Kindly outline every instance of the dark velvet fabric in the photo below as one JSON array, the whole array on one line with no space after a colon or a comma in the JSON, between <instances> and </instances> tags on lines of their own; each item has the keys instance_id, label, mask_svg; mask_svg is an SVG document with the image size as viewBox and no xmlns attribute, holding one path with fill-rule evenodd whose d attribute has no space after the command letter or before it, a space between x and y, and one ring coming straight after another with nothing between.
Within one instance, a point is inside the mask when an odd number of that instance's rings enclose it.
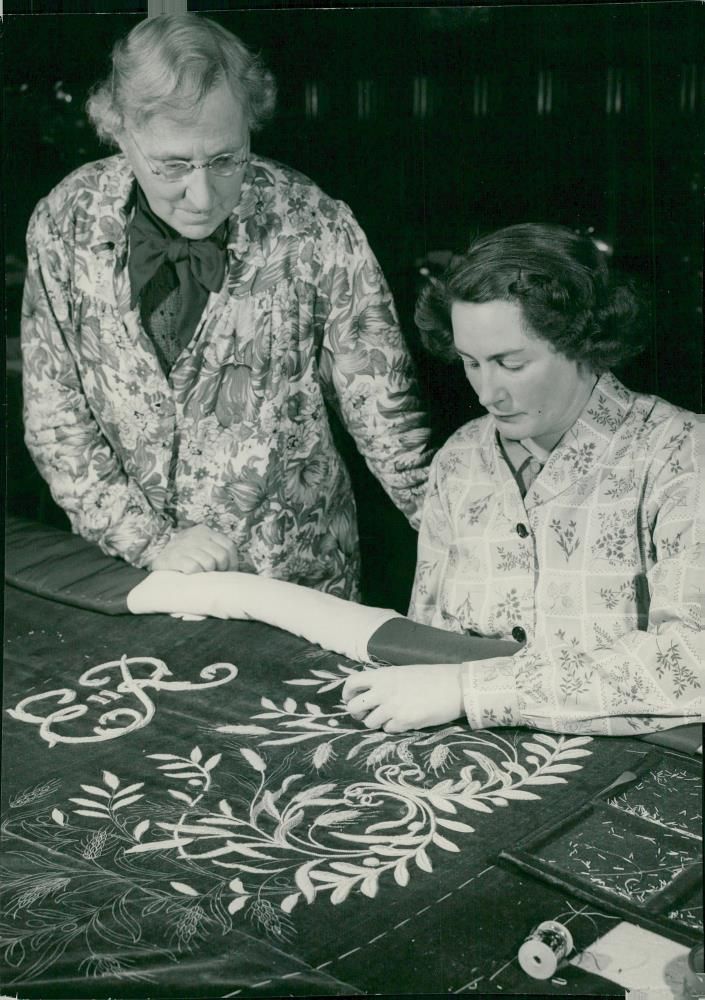
<instances>
[{"instance_id":1,"label":"dark velvet fabric","mask_svg":"<svg viewBox=\"0 0 705 1000\"><path fill-rule=\"evenodd\" d=\"M538 984L525 976L515 960L518 947L537 921L564 916L582 946L614 922L565 892L498 865L498 854L556 816L576 811L649 749L642 741L555 737L518 730L470 732L464 724L394 737L371 733L344 713L340 689L353 664L260 623L121 616L74 608L10 587L6 593L3 755L3 989L25 997L196 997L437 993L464 989L485 995L534 994L623 996L622 989L568 967L559 974L564 984Z\"/></svg>"},{"instance_id":2,"label":"dark velvet fabric","mask_svg":"<svg viewBox=\"0 0 705 1000\"><path fill-rule=\"evenodd\" d=\"M6 521L5 540L5 580L15 587L62 604L99 611L105 614L129 614L126 599L128 592L148 575L148 571L135 568L120 559L108 557L95 545L67 532L18 517L8 517Z\"/></svg>"}]
</instances>

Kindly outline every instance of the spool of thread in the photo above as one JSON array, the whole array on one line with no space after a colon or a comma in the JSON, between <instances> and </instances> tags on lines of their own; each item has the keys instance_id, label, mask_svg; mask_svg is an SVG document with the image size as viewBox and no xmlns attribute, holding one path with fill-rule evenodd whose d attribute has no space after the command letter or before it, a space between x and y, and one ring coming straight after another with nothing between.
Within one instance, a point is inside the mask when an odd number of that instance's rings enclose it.
<instances>
[{"instance_id":1,"label":"spool of thread","mask_svg":"<svg viewBox=\"0 0 705 1000\"><path fill-rule=\"evenodd\" d=\"M688 1000L705 996L705 966L704 949L703 945L699 945L692 948L688 956L688 966L683 986L683 996Z\"/></svg>"},{"instance_id":2,"label":"spool of thread","mask_svg":"<svg viewBox=\"0 0 705 1000\"><path fill-rule=\"evenodd\" d=\"M546 980L554 976L560 965L573 949L573 940L570 931L560 923L549 920L542 922L535 927L519 948L518 961L523 971L533 979Z\"/></svg>"}]
</instances>

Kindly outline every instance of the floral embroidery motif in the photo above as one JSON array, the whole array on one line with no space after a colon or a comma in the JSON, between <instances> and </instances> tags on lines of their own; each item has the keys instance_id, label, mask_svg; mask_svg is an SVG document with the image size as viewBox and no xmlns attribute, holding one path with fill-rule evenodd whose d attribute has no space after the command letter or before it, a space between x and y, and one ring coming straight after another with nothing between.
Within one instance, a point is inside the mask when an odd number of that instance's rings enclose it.
<instances>
[{"instance_id":1,"label":"floral embroidery motif","mask_svg":"<svg viewBox=\"0 0 705 1000\"><path fill-rule=\"evenodd\" d=\"M668 555L671 556L677 555L681 550L682 546L682 534L679 530L673 537L664 537L662 543L665 550Z\"/></svg>"},{"instance_id":2,"label":"floral embroidery motif","mask_svg":"<svg viewBox=\"0 0 705 1000\"><path fill-rule=\"evenodd\" d=\"M519 662L516 673L516 679L517 689L525 699L531 698L532 700L547 701L547 695L543 683L543 679L538 669L540 662L540 657L536 655L527 657L523 662ZM499 719L495 719L494 724L499 724Z\"/></svg>"},{"instance_id":3,"label":"floral embroidery motif","mask_svg":"<svg viewBox=\"0 0 705 1000\"><path fill-rule=\"evenodd\" d=\"M185 953L206 934L226 933L244 918L274 940L285 941L296 931L294 910L305 903L342 904L353 893L372 899L381 891L400 891L419 873L432 873L445 852L458 853L460 841L497 808L540 800L542 787L565 784L591 753L589 737L557 737L536 733L512 742L498 734L478 735L459 725L394 736L357 727L340 705L326 706L287 697L279 704L266 696L249 723L218 726L213 733L222 745L207 754L197 745L188 753L150 752L155 771L137 782L124 783L118 774L104 769L98 781L84 783L47 817L31 795L33 814L21 822L25 837L58 846L40 857L31 876L6 873L5 883L10 902L2 933L8 964L30 979L41 974L78 938L86 955L80 970L86 977L107 974L126 980L151 978L131 968L134 960L113 955L115 945L128 945L136 954L148 949L146 928L155 922L173 952ZM340 664L337 671L312 668L307 676L286 683L334 697L353 668ZM294 744L309 744L304 771L287 774L280 757ZM216 776L223 765L240 773L237 796L224 796ZM319 776L336 756L344 756L351 770L350 778L334 781ZM28 925L13 925L12 917L23 909L34 913ZM72 858L78 852L85 865L76 879ZM100 886L100 907L84 904ZM36 947L42 936L51 935L52 949ZM174 870L172 879L164 879L164 860ZM158 853L161 870L149 862Z\"/></svg>"},{"instance_id":4,"label":"floral embroidery motif","mask_svg":"<svg viewBox=\"0 0 705 1000\"><path fill-rule=\"evenodd\" d=\"M599 514L600 528L599 536L591 547L591 553L596 558L603 558L612 566L634 565L635 559L631 546L633 538L636 519L636 511L627 509Z\"/></svg>"},{"instance_id":5,"label":"floral embroidery motif","mask_svg":"<svg viewBox=\"0 0 705 1000\"><path fill-rule=\"evenodd\" d=\"M621 601L633 602L636 598L636 579L622 581L618 588L606 587L600 588L600 596L605 606L609 610L614 610Z\"/></svg>"},{"instance_id":6,"label":"floral embroidery motif","mask_svg":"<svg viewBox=\"0 0 705 1000\"><path fill-rule=\"evenodd\" d=\"M566 701L571 697L575 697L576 705L579 696L587 691L594 674L594 669L587 654L579 648L578 640L574 639L560 647L559 653L561 668L559 687ZM565 644L565 636L561 636L562 640Z\"/></svg>"},{"instance_id":7,"label":"floral embroidery motif","mask_svg":"<svg viewBox=\"0 0 705 1000\"><path fill-rule=\"evenodd\" d=\"M681 431L677 434L672 436L667 442L666 447L672 450L670 461L670 470L675 475L679 475L683 469L678 453L682 448L694 426L693 422L686 420L683 424Z\"/></svg>"},{"instance_id":8,"label":"floral embroidery motif","mask_svg":"<svg viewBox=\"0 0 705 1000\"><path fill-rule=\"evenodd\" d=\"M492 493L476 500L463 509L460 514L462 522L472 526L476 526L487 510L493 498Z\"/></svg>"},{"instance_id":9,"label":"floral embroidery motif","mask_svg":"<svg viewBox=\"0 0 705 1000\"><path fill-rule=\"evenodd\" d=\"M649 689L649 684L642 674L633 668L629 662L623 661L620 665L612 667L610 671L610 685L608 691L610 704L617 712L625 706L633 705L645 702Z\"/></svg>"},{"instance_id":10,"label":"floral embroidery motif","mask_svg":"<svg viewBox=\"0 0 705 1000\"><path fill-rule=\"evenodd\" d=\"M629 474L623 477L618 477L614 472L610 472L605 480L614 484L605 491L605 495L612 500L621 500L635 491L636 484L633 471L630 470Z\"/></svg>"},{"instance_id":11,"label":"floral embroidery motif","mask_svg":"<svg viewBox=\"0 0 705 1000\"><path fill-rule=\"evenodd\" d=\"M586 474L595 462L595 441L585 442L578 446L572 445L566 447L561 456L563 461L568 463L577 474L582 475Z\"/></svg>"},{"instance_id":12,"label":"floral embroidery motif","mask_svg":"<svg viewBox=\"0 0 705 1000\"><path fill-rule=\"evenodd\" d=\"M598 426L604 427L613 433L618 429L622 415L619 411L615 412L614 408L609 403L604 395L599 394L594 404L587 410L588 414ZM621 401L625 404L628 400L628 395Z\"/></svg>"},{"instance_id":13,"label":"floral embroidery motif","mask_svg":"<svg viewBox=\"0 0 705 1000\"><path fill-rule=\"evenodd\" d=\"M603 628L600 627L597 623L593 623L593 631L595 639L595 645L597 649L608 649L612 646L614 639L612 635Z\"/></svg>"},{"instance_id":14,"label":"floral embroidery motif","mask_svg":"<svg viewBox=\"0 0 705 1000\"><path fill-rule=\"evenodd\" d=\"M531 555L528 549L510 550L499 544L497 550L498 557L497 566L497 570L501 572L510 572L514 570L527 571L531 568Z\"/></svg>"},{"instance_id":15,"label":"floral embroidery motif","mask_svg":"<svg viewBox=\"0 0 705 1000\"><path fill-rule=\"evenodd\" d=\"M558 546L563 552L567 563L581 545L580 539L577 535L577 522L572 519L565 526L559 518L554 518L550 523L550 527L556 536Z\"/></svg>"},{"instance_id":16,"label":"floral embroidery motif","mask_svg":"<svg viewBox=\"0 0 705 1000\"><path fill-rule=\"evenodd\" d=\"M503 600L498 602L496 606L497 614L498 619L503 620L511 624L520 621L520 616L521 606L517 588L512 588L506 592Z\"/></svg>"},{"instance_id":17,"label":"floral embroidery motif","mask_svg":"<svg viewBox=\"0 0 705 1000\"><path fill-rule=\"evenodd\" d=\"M133 846L128 854L168 848L191 860L218 859L218 865L238 874L228 884L234 895L228 907L230 914L267 899L276 901L283 914L290 914L301 901L312 903L324 893L334 905L343 902L353 890L373 898L380 889L380 879L387 874L401 887L408 885L412 868L433 871L433 848L457 853L459 847L449 836L474 833L463 812L487 813L513 799L529 800L541 797L529 788L555 782L558 775L581 767L566 761L588 755L585 739L557 739L539 734L523 746L528 764L521 764L516 748L496 737L477 738L463 727L453 725L438 732L391 737L379 732L361 735L358 728L337 732L334 739L352 744L346 754L347 760L360 759L370 776L341 786L332 781L301 787L305 774L292 774L280 782L258 749L309 740L320 742L310 759L313 768L323 768L331 758L330 724L345 712L326 713L308 702L303 713L291 698L279 709L266 697L261 701L268 710L252 719L277 719L278 731L259 726L222 726L218 731L241 737L257 736L258 751L240 746L240 753L257 777L246 813L222 799L214 812L185 812L176 823L158 823L169 837ZM322 675L320 691L331 687L327 671L311 671ZM178 795L194 810L202 796L191 799L182 793ZM381 819L394 806L398 819ZM440 777L452 767L456 777Z\"/></svg>"},{"instance_id":18,"label":"floral embroidery motif","mask_svg":"<svg viewBox=\"0 0 705 1000\"><path fill-rule=\"evenodd\" d=\"M703 686L694 671L683 661L683 654L673 640L670 644L666 650L659 648L657 655L657 664L656 671L659 679L667 673L671 675L675 696L681 699L687 689L699 689Z\"/></svg>"}]
</instances>

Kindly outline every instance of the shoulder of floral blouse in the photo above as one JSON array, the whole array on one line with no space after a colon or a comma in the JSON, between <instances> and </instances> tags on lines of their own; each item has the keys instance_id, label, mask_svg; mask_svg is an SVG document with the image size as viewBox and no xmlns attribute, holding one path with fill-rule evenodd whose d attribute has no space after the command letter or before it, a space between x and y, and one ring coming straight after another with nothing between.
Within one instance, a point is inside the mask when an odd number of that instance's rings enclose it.
<instances>
[{"instance_id":1,"label":"shoulder of floral blouse","mask_svg":"<svg viewBox=\"0 0 705 1000\"><path fill-rule=\"evenodd\" d=\"M230 218L227 245L231 254L245 264L260 267L278 260L288 259L287 268L302 263L325 269L335 257L333 246L342 231L347 231L351 244L360 243L359 228L349 208L344 202L330 198L308 177L285 165L263 157L254 156L250 161L239 201Z\"/></svg>"},{"instance_id":2,"label":"shoulder of floral blouse","mask_svg":"<svg viewBox=\"0 0 705 1000\"><path fill-rule=\"evenodd\" d=\"M638 440L642 448L652 462L658 463L669 462L674 454L682 449L687 443L691 443L695 460L701 471L705 465L705 416L676 406L657 396L651 395L637 395L632 412L633 422L639 423L639 428L628 428L631 441Z\"/></svg>"},{"instance_id":3,"label":"shoulder of floral blouse","mask_svg":"<svg viewBox=\"0 0 705 1000\"><path fill-rule=\"evenodd\" d=\"M272 202L286 213L300 206L319 207L323 216L329 218L353 214L345 202L327 195L316 182L303 173L280 162L266 157L253 155L250 161L243 196L247 197L248 189L253 193L255 202L259 198L263 203Z\"/></svg>"},{"instance_id":4,"label":"shoulder of floral blouse","mask_svg":"<svg viewBox=\"0 0 705 1000\"><path fill-rule=\"evenodd\" d=\"M113 243L124 229L121 213L128 201L134 182L134 176L124 156L119 154L82 165L63 178L35 207L35 216L43 211L48 213L57 232L68 244L77 243L79 234L84 237L86 242L91 243L96 235L94 227L99 227L99 235Z\"/></svg>"},{"instance_id":5,"label":"shoulder of floral blouse","mask_svg":"<svg viewBox=\"0 0 705 1000\"><path fill-rule=\"evenodd\" d=\"M472 419L454 432L439 449L434 458L435 466L441 466L456 453L477 449L489 449L493 451L495 447L495 425L493 419L488 415Z\"/></svg>"}]
</instances>

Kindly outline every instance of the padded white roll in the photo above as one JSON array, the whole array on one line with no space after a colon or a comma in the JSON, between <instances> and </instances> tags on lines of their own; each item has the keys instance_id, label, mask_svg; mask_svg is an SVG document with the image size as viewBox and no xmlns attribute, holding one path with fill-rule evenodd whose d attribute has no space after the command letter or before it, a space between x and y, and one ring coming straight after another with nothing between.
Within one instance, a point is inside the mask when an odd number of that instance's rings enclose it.
<instances>
[{"instance_id":1,"label":"padded white roll","mask_svg":"<svg viewBox=\"0 0 705 1000\"><path fill-rule=\"evenodd\" d=\"M170 571L155 571L133 589L127 596L128 609L134 614L171 613L203 615L225 619L258 620L290 632L324 648L361 662L368 661L368 641L380 626L392 618L404 617L394 610L368 607L292 583L239 572L217 572L186 574Z\"/></svg>"}]
</instances>

